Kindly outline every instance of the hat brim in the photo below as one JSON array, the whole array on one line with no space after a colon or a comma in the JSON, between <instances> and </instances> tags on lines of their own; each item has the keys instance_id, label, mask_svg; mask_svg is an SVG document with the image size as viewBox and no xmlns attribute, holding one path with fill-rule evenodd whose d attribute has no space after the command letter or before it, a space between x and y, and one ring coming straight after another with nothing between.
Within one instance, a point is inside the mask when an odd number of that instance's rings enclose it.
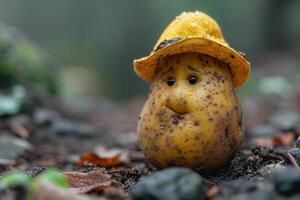
<instances>
[{"instance_id":1,"label":"hat brim","mask_svg":"<svg viewBox=\"0 0 300 200\"><path fill-rule=\"evenodd\" d=\"M233 82L234 87L238 87L246 82L250 74L250 63L238 52L231 48L220 43L216 42L212 40L201 38L188 38L176 42L165 47L155 52L152 52L149 56L142 58L134 60L134 68L137 74L143 79L147 81L152 81L155 75L158 60L161 58L177 54L191 52L196 53L200 53L214 57L228 64L230 68L232 76Z\"/></svg>"}]
</instances>

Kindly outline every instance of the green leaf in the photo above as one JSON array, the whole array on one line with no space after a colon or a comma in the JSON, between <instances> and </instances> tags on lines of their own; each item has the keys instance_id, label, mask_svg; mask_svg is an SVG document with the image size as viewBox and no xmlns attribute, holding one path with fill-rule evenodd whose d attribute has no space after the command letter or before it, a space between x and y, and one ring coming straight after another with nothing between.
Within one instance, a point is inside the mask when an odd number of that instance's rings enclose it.
<instances>
[{"instance_id":1,"label":"green leaf","mask_svg":"<svg viewBox=\"0 0 300 200\"><path fill-rule=\"evenodd\" d=\"M68 186L68 182L66 178L57 170L53 169L49 169L37 177L38 181L47 181L55 185L63 188L67 188Z\"/></svg>"},{"instance_id":2,"label":"green leaf","mask_svg":"<svg viewBox=\"0 0 300 200\"><path fill-rule=\"evenodd\" d=\"M7 173L2 177L0 179L0 184L2 187L6 187L14 185L21 184L27 185L29 183L29 179L27 175L22 172L16 171L12 171Z\"/></svg>"}]
</instances>

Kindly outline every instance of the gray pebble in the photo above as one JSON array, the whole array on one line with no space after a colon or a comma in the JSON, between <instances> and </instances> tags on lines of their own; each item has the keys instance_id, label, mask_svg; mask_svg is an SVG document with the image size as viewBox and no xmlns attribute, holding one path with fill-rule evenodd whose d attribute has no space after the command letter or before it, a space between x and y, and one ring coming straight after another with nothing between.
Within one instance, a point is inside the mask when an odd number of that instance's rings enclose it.
<instances>
[{"instance_id":1,"label":"gray pebble","mask_svg":"<svg viewBox=\"0 0 300 200\"><path fill-rule=\"evenodd\" d=\"M281 129L283 131L287 131L294 130L299 122L300 122L300 115L298 112L290 111L276 111L271 117L269 121L274 125Z\"/></svg>"},{"instance_id":2,"label":"gray pebble","mask_svg":"<svg viewBox=\"0 0 300 200\"><path fill-rule=\"evenodd\" d=\"M295 146L296 148L300 148L300 137L298 137L295 142Z\"/></svg>"},{"instance_id":3,"label":"gray pebble","mask_svg":"<svg viewBox=\"0 0 300 200\"><path fill-rule=\"evenodd\" d=\"M275 190L280 194L286 196L291 196L295 194L299 194L300 192L300 170L295 168L293 168L289 167L285 169L274 174L273 178L275 187Z\"/></svg>"},{"instance_id":4,"label":"gray pebble","mask_svg":"<svg viewBox=\"0 0 300 200\"><path fill-rule=\"evenodd\" d=\"M31 148L31 144L25 140L19 138L11 135L1 135L0 138L0 159L15 159L19 156L23 154L26 150L30 150Z\"/></svg>"},{"instance_id":5,"label":"gray pebble","mask_svg":"<svg viewBox=\"0 0 300 200\"><path fill-rule=\"evenodd\" d=\"M190 169L178 167L173 167L155 173L139 181L133 189L131 193L130 200L164 200L201 200L205 199L207 188L202 179L200 175Z\"/></svg>"},{"instance_id":6,"label":"gray pebble","mask_svg":"<svg viewBox=\"0 0 300 200\"><path fill-rule=\"evenodd\" d=\"M91 136L94 130L92 126L79 122L67 120L58 120L53 123L51 127L53 131L57 134L64 135L69 135L86 137Z\"/></svg>"},{"instance_id":7,"label":"gray pebble","mask_svg":"<svg viewBox=\"0 0 300 200\"><path fill-rule=\"evenodd\" d=\"M46 125L54 123L54 122L60 118L59 113L55 112L57 111L47 109L43 109L39 108L41 109L36 109L33 115L33 119L36 124L41 125Z\"/></svg>"},{"instance_id":8,"label":"gray pebble","mask_svg":"<svg viewBox=\"0 0 300 200\"><path fill-rule=\"evenodd\" d=\"M280 129L275 126L271 124L265 124L263 125L257 126L252 132L251 136L255 137L268 136L272 136L280 133Z\"/></svg>"}]
</instances>

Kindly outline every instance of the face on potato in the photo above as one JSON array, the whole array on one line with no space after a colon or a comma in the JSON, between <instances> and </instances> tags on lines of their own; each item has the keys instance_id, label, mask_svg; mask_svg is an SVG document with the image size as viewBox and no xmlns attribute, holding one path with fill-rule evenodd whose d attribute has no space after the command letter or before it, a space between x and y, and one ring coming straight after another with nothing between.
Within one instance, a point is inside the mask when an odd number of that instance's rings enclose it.
<instances>
[{"instance_id":1,"label":"face on potato","mask_svg":"<svg viewBox=\"0 0 300 200\"><path fill-rule=\"evenodd\" d=\"M138 144L148 160L159 167L164 167L176 165L194 168L209 169L217 168L225 164L240 148L242 137L242 124L240 106L237 98L235 94L229 69L226 64L214 58L200 54L194 53L185 53L163 58L158 64L155 78L152 83L148 98L144 106L138 121Z\"/></svg>"}]
</instances>

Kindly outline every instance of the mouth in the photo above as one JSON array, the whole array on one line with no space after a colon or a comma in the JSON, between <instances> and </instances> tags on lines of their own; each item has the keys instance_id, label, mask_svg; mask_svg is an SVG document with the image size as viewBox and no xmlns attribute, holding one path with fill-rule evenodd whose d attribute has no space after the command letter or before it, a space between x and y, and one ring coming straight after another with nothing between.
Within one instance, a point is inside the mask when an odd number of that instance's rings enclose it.
<instances>
[{"instance_id":1,"label":"mouth","mask_svg":"<svg viewBox=\"0 0 300 200\"><path fill-rule=\"evenodd\" d=\"M188 112L179 112L175 110L168 106L165 107L172 112L171 119L171 123L175 125L177 125L184 120L185 120L186 114L188 114Z\"/></svg>"},{"instance_id":2,"label":"mouth","mask_svg":"<svg viewBox=\"0 0 300 200\"><path fill-rule=\"evenodd\" d=\"M170 110L177 115L184 115L189 113L187 111L183 112L182 110L182 112L175 110L167 105L166 104L166 108Z\"/></svg>"}]
</instances>

